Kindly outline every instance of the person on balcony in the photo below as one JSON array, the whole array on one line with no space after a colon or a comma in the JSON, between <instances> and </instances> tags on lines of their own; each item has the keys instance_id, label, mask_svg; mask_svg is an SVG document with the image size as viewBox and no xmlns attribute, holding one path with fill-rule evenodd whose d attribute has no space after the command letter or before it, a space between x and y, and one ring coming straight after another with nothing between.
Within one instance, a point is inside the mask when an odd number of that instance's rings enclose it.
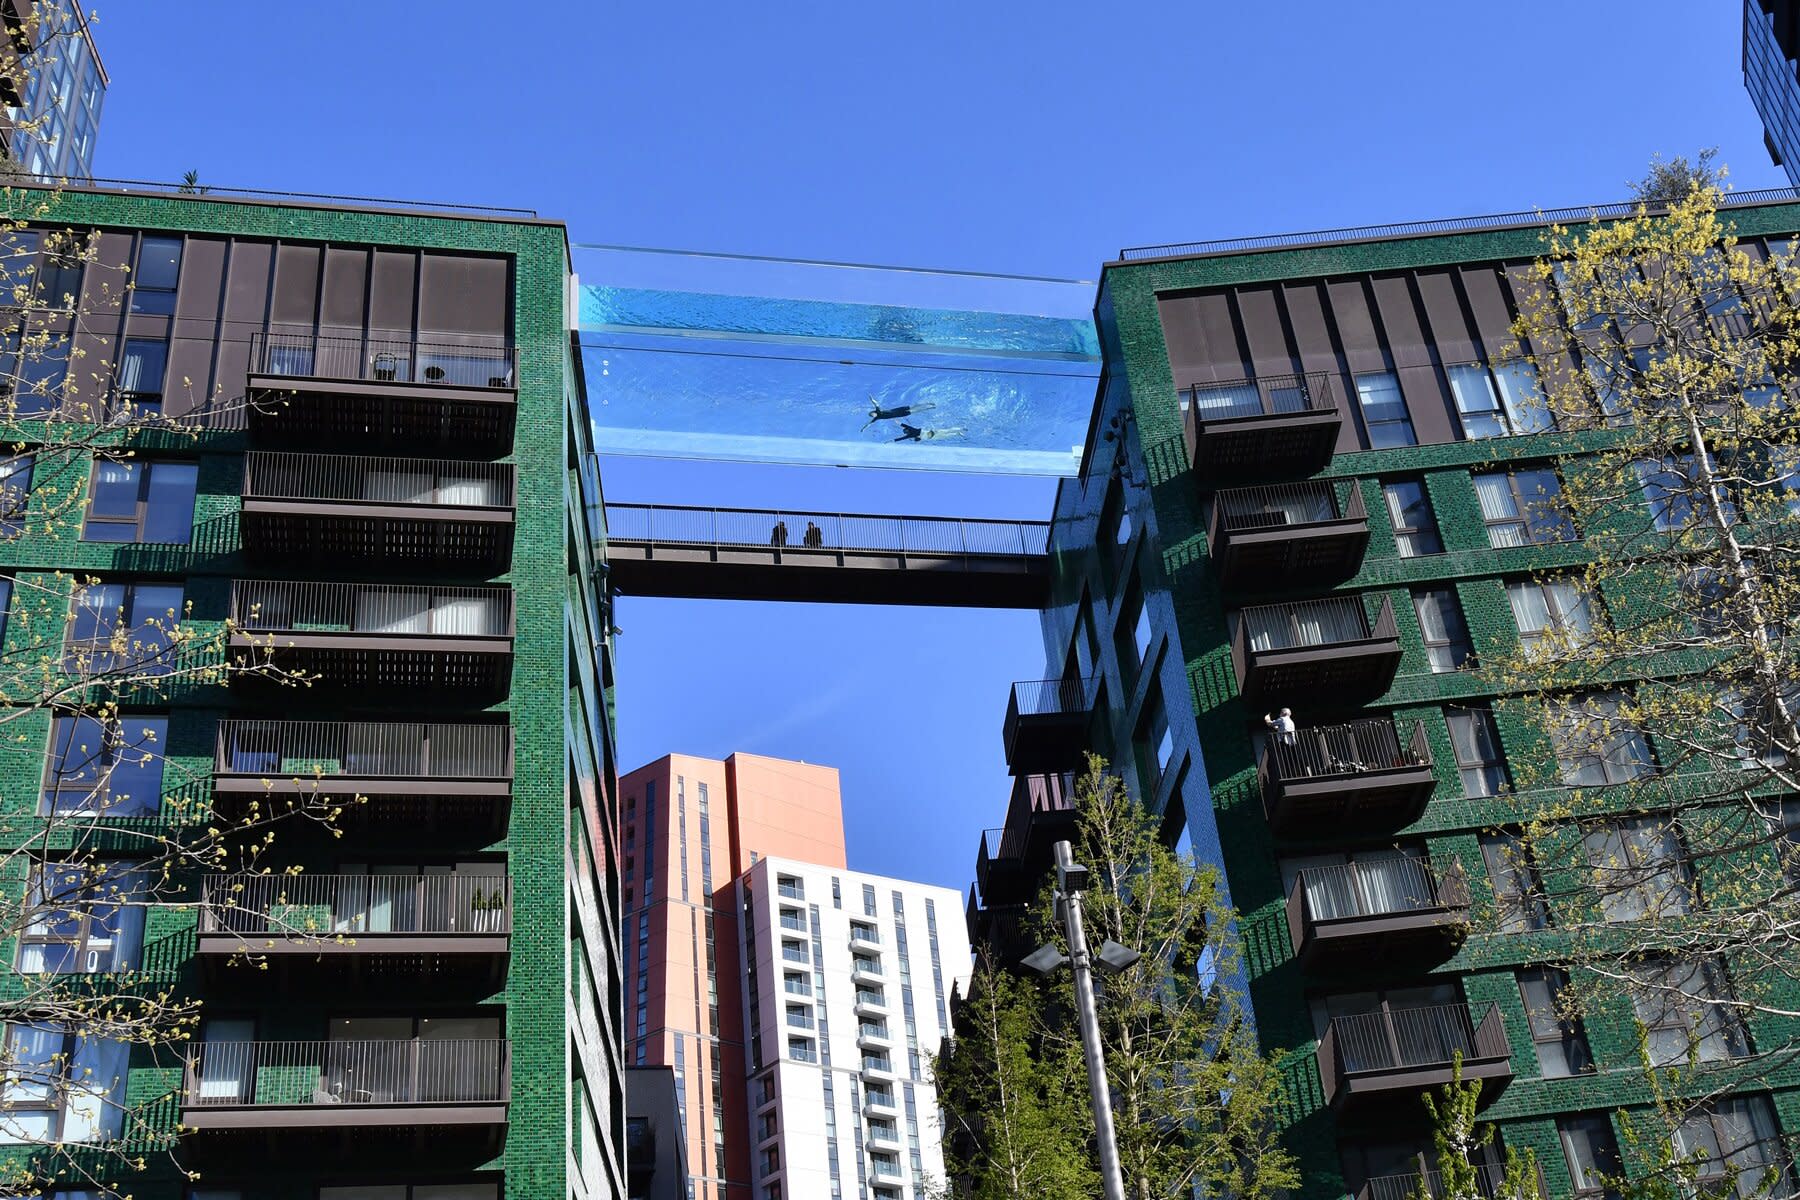
<instances>
[{"instance_id":1,"label":"person on balcony","mask_svg":"<svg viewBox=\"0 0 1800 1200\"><path fill-rule=\"evenodd\" d=\"M1277 741L1286 746L1294 746L1296 742L1296 726L1289 708L1283 707L1275 714L1265 714L1264 725L1274 732Z\"/></svg>"}]
</instances>

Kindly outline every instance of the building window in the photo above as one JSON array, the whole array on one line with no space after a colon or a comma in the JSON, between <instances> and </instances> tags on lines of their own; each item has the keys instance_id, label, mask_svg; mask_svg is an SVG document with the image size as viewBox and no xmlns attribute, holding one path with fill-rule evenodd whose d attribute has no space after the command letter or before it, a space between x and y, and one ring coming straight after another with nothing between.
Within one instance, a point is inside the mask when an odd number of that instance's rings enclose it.
<instances>
[{"instance_id":1,"label":"building window","mask_svg":"<svg viewBox=\"0 0 1800 1200\"><path fill-rule=\"evenodd\" d=\"M146 236L141 241L137 264L130 280L131 290L130 311L134 313L165 315L173 314L180 271L183 243L182 238Z\"/></svg>"},{"instance_id":2,"label":"building window","mask_svg":"<svg viewBox=\"0 0 1800 1200\"><path fill-rule=\"evenodd\" d=\"M789 1005L786 1009L786 1022L789 1027L809 1030L813 1028L813 1020L809 1011L803 1006Z\"/></svg>"},{"instance_id":3,"label":"building window","mask_svg":"<svg viewBox=\"0 0 1800 1200\"><path fill-rule=\"evenodd\" d=\"M1749 1055L1750 1043L1721 963L1710 958L1651 962L1636 967L1632 1001L1637 1020L1645 1027L1649 1064L1656 1067L1677 1066L1690 1061L1719 1061Z\"/></svg>"},{"instance_id":4,"label":"building window","mask_svg":"<svg viewBox=\"0 0 1800 1200\"><path fill-rule=\"evenodd\" d=\"M53 723L43 802L45 815L132 817L153 815L159 810L164 776L164 748L167 743L167 717L126 714L109 720L86 716L58 717Z\"/></svg>"},{"instance_id":5,"label":"building window","mask_svg":"<svg viewBox=\"0 0 1800 1200\"><path fill-rule=\"evenodd\" d=\"M118 400L123 405L130 405L140 413L159 413L162 408L168 349L168 342L159 339L127 338L120 360L117 374Z\"/></svg>"},{"instance_id":6,"label":"building window","mask_svg":"<svg viewBox=\"0 0 1800 1200\"><path fill-rule=\"evenodd\" d=\"M809 959L804 943L785 939L782 943L782 952L784 960L792 962L807 963Z\"/></svg>"},{"instance_id":7,"label":"building window","mask_svg":"<svg viewBox=\"0 0 1800 1200\"><path fill-rule=\"evenodd\" d=\"M1790 882L1800 883L1800 800L1790 799L1777 803L1770 814L1775 836L1775 849L1781 860L1784 872Z\"/></svg>"},{"instance_id":8,"label":"building window","mask_svg":"<svg viewBox=\"0 0 1800 1200\"><path fill-rule=\"evenodd\" d=\"M1596 606L1588 592L1574 582L1567 580L1533 580L1507 583L1507 591L1521 642L1528 656L1538 651L1546 634L1556 631L1565 650L1584 644L1594 628Z\"/></svg>"},{"instance_id":9,"label":"building window","mask_svg":"<svg viewBox=\"0 0 1800 1200\"><path fill-rule=\"evenodd\" d=\"M865 884L862 887L863 907L865 916L873 917L877 915L877 905L875 888L871 885Z\"/></svg>"},{"instance_id":10,"label":"building window","mask_svg":"<svg viewBox=\"0 0 1800 1200\"><path fill-rule=\"evenodd\" d=\"M1505 760L1492 713L1485 709L1468 708L1446 711L1446 717L1454 748L1465 797L1471 798L1495 796L1506 790L1509 782Z\"/></svg>"},{"instance_id":11,"label":"building window","mask_svg":"<svg viewBox=\"0 0 1800 1200\"><path fill-rule=\"evenodd\" d=\"M1593 1062L1580 1019L1567 1011L1566 993L1569 985L1567 975L1557 968L1540 967L1520 971L1517 978L1542 1076L1548 1078L1564 1077L1593 1071Z\"/></svg>"},{"instance_id":12,"label":"building window","mask_svg":"<svg viewBox=\"0 0 1800 1200\"><path fill-rule=\"evenodd\" d=\"M1414 592L1413 601L1431 669L1435 673L1453 672L1471 667L1473 663L1473 652L1467 628L1455 592L1448 588Z\"/></svg>"},{"instance_id":13,"label":"building window","mask_svg":"<svg viewBox=\"0 0 1800 1200\"><path fill-rule=\"evenodd\" d=\"M21 535L25 528L25 519L32 481L33 459L28 455L0 459L0 537L13 538Z\"/></svg>"},{"instance_id":14,"label":"building window","mask_svg":"<svg viewBox=\"0 0 1800 1200\"><path fill-rule=\"evenodd\" d=\"M1619 1200L1620 1194L1613 1185L1623 1174L1622 1161L1609 1116L1601 1113L1590 1113L1558 1118L1557 1128L1574 1188L1574 1200Z\"/></svg>"},{"instance_id":15,"label":"building window","mask_svg":"<svg viewBox=\"0 0 1800 1200\"><path fill-rule=\"evenodd\" d=\"M24 973L85 974L112 973L143 965L141 953L149 879L131 863L74 863L42 862L33 867L20 943L19 970Z\"/></svg>"},{"instance_id":16,"label":"building window","mask_svg":"<svg viewBox=\"0 0 1800 1200\"><path fill-rule=\"evenodd\" d=\"M1431 504L1422 480L1402 480L1383 484L1383 493L1394 530L1399 555L1404 559L1442 553L1443 546Z\"/></svg>"},{"instance_id":17,"label":"building window","mask_svg":"<svg viewBox=\"0 0 1800 1200\"><path fill-rule=\"evenodd\" d=\"M1445 367L1466 439L1484 439L1543 432L1553 427L1551 416L1539 395L1535 371L1528 362L1517 361L1490 367L1485 364L1454 365Z\"/></svg>"},{"instance_id":18,"label":"building window","mask_svg":"<svg viewBox=\"0 0 1800 1200\"><path fill-rule=\"evenodd\" d=\"M1385 371L1355 376L1355 384L1366 427L1371 448L1380 449L1416 445L1416 440L1408 412L1395 373Z\"/></svg>"},{"instance_id":19,"label":"building window","mask_svg":"<svg viewBox=\"0 0 1800 1200\"><path fill-rule=\"evenodd\" d=\"M21 351L17 331L10 337L5 356L6 368L12 375L13 405L8 415L19 418L39 418L53 415L63 410L70 352L70 337L64 333L33 330Z\"/></svg>"},{"instance_id":20,"label":"building window","mask_svg":"<svg viewBox=\"0 0 1800 1200\"><path fill-rule=\"evenodd\" d=\"M1718 1100L1689 1115L1674 1133L1675 1151L1684 1159L1695 1164L1700 1193L1708 1197L1793 1197L1798 1190L1792 1164L1768 1097L1757 1095Z\"/></svg>"},{"instance_id":21,"label":"building window","mask_svg":"<svg viewBox=\"0 0 1800 1200\"><path fill-rule=\"evenodd\" d=\"M0 1104L4 1104L8 1118L0 1124L0 1144L86 1143L119 1138L123 1123L123 1102L130 1047L124 1043L90 1038L55 1028L16 1024L7 1028L7 1073L0 1081Z\"/></svg>"},{"instance_id":22,"label":"building window","mask_svg":"<svg viewBox=\"0 0 1800 1200\"><path fill-rule=\"evenodd\" d=\"M198 470L197 464L188 462L98 461L94 466L87 515L83 534L84 540L187 545L191 542Z\"/></svg>"},{"instance_id":23,"label":"building window","mask_svg":"<svg viewBox=\"0 0 1800 1200\"><path fill-rule=\"evenodd\" d=\"M64 650L66 670L97 674L126 670L155 675L172 670L175 664L165 654L176 640L171 636L184 616L185 601L183 587L178 584L128 583L91 583L78 587L71 600L71 615Z\"/></svg>"},{"instance_id":24,"label":"building window","mask_svg":"<svg viewBox=\"0 0 1800 1200\"><path fill-rule=\"evenodd\" d=\"M795 1061L810 1062L816 1061L816 1055L813 1042L809 1039L798 1037L790 1037L788 1041L789 1057Z\"/></svg>"},{"instance_id":25,"label":"building window","mask_svg":"<svg viewBox=\"0 0 1800 1200\"><path fill-rule=\"evenodd\" d=\"M1655 529L1664 532L1681 529L1691 522L1695 514L1695 502L1699 501L1703 511L1708 507L1706 484L1699 478L1696 459L1690 454L1652 462L1639 463L1636 468ZM1720 512L1729 524L1738 520L1737 508L1728 496L1719 495Z\"/></svg>"},{"instance_id":26,"label":"building window","mask_svg":"<svg viewBox=\"0 0 1800 1200\"><path fill-rule=\"evenodd\" d=\"M1491 547L1500 548L1575 540L1574 526L1561 500L1560 482L1555 472L1547 468L1500 473L1475 474L1473 478Z\"/></svg>"},{"instance_id":27,"label":"building window","mask_svg":"<svg viewBox=\"0 0 1800 1200\"><path fill-rule=\"evenodd\" d=\"M1653 774L1655 762L1643 733L1621 716L1624 697L1619 693L1608 692L1554 702L1550 710L1549 731L1563 783L1570 786L1599 786L1622 783Z\"/></svg>"},{"instance_id":28,"label":"building window","mask_svg":"<svg viewBox=\"0 0 1800 1200\"><path fill-rule=\"evenodd\" d=\"M1664 916L1686 913L1690 907L1691 883L1685 858L1674 828L1664 821L1649 816L1602 821L1587 827L1582 835L1583 847L1605 919L1610 922L1631 922L1652 914Z\"/></svg>"},{"instance_id":29,"label":"building window","mask_svg":"<svg viewBox=\"0 0 1800 1200\"><path fill-rule=\"evenodd\" d=\"M1550 922L1547 901L1539 872L1528 843L1517 833L1501 832L1481 836L1480 842L1489 877L1496 898L1496 927L1503 932L1524 932L1547 928Z\"/></svg>"}]
</instances>

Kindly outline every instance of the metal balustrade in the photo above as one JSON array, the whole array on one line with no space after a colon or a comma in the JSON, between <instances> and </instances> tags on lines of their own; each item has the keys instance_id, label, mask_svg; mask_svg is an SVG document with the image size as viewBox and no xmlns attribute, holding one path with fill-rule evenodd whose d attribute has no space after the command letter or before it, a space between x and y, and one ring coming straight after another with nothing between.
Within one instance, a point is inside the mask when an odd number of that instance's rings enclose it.
<instances>
[{"instance_id":1,"label":"metal balustrade","mask_svg":"<svg viewBox=\"0 0 1800 1200\"><path fill-rule=\"evenodd\" d=\"M1388 718L1368 718L1342 724L1299 728L1292 735L1272 734L1265 750L1265 776L1276 781L1315 780L1341 776L1354 776L1399 768L1431 767L1432 761L1429 741L1422 720L1403 726Z\"/></svg>"},{"instance_id":2,"label":"metal balustrade","mask_svg":"<svg viewBox=\"0 0 1800 1200\"><path fill-rule=\"evenodd\" d=\"M513 593L505 587L423 587L385 584L335 583L240 579L232 581L230 617L240 630L256 632L353 634L385 639L401 639L425 636L477 638L511 637L513 633Z\"/></svg>"},{"instance_id":3,"label":"metal balustrade","mask_svg":"<svg viewBox=\"0 0 1800 1200\"><path fill-rule=\"evenodd\" d=\"M202 879L199 932L308 938L409 936L494 935L511 932L511 886L507 876L463 874L417 875L369 874L341 875L220 875Z\"/></svg>"},{"instance_id":4,"label":"metal balustrade","mask_svg":"<svg viewBox=\"0 0 1800 1200\"><path fill-rule=\"evenodd\" d=\"M219 722L215 758L215 774L287 777L317 775L429 780L509 780L513 772L513 740L510 726L502 724L466 724L230 719Z\"/></svg>"},{"instance_id":5,"label":"metal balustrade","mask_svg":"<svg viewBox=\"0 0 1800 1200\"><path fill-rule=\"evenodd\" d=\"M512 464L407 458L255 451L245 455L244 499L314 500L389 506L402 506L511 509L515 501L515 470Z\"/></svg>"},{"instance_id":6,"label":"metal balustrade","mask_svg":"<svg viewBox=\"0 0 1800 1200\"><path fill-rule=\"evenodd\" d=\"M1390 606L1386 602L1376 626L1372 627L1360 598L1345 596L1246 608L1239 611L1239 634L1248 651L1259 653L1273 651L1314 648L1365 641L1397 638L1397 628Z\"/></svg>"},{"instance_id":7,"label":"metal balustrade","mask_svg":"<svg viewBox=\"0 0 1800 1200\"><path fill-rule=\"evenodd\" d=\"M1336 596L1312 601L1251 607L1238 610L1231 648L1240 692L1252 707L1271 701L1277 705L1310 696L1329 695L1340 704L1369 702L1388 688L1398 667L1401 654L1391 598L1383 594L1375 622L1370 622L1360 596Z\"/></svg>"},{"instance_id":8,"label":"metal balustrade","mask_svg":"<svg viewBox=\"0 0 1800 1200\"><path fill-rule=\"evenodd\" d=\"M1366 518L1359 491L1351 489L1348 505L1340 504L1334 486L1323 482L1303 482L1291 484L1273 485L1220 490L1215 497L1219 528L1225 531L1257 530L1331 522L1353 515Z\"/></svg>"},{"instance_id":9,"label":"metal balustrade","mask_svg":"<svg viewBox=\"0 0 1800 1200\"><path fill-rule=\"evenodd\" d=\"M1338 1076L1429 1067L1447 1067L1459 1056L1466 1062L1478 1059L1506 1059L1509 1050L1497 1004L1488 1006L1477 1025L1463 1003L1413 1007L1390 1007L1375 1011L1332 1018L1320 1048L1321 1062L1332 1066Z\"/></svg>"},{"instance_id":10,"label":"metal balustrade","mask_svg":"<svg viewBox=\"0 0 1800 1200\"><path fill-rule=\"evenodd\" d=\"M1198 383L1186 388L1183 396L1190 421L1202 426L1209 422L1336 411L1329 373L1315 373L1268 376L1251 379Z\"/></svg>"},{"instance_id":11,"label":"metal balustrade","mask_svg":"<svg viewBox=\"0 0 1800 1200\"><path fill-rule=\"evenodd\" d=\"M402 1105L505 1104L509 1095L510 1048L504 1039L412 1039L400 1040L348 1040L205 1042L191 1049L184 1072L183 1105L192 1109L235 1107L281 1108L339 1106L347 1108ZM429 1115L421 1112L416 1119L429 1124ZM346 1112L346 1124L358 1119Z\"/></svg>"},{"instance_id":12,"label":"metal balustrade","mask_svg":"<svg viewBox=\"0 0 1800 1200\"><path fill-rule=\"evenodd\" d=\"M1356 1200L1420 1200L1421 1194L1431 1200L1448 1200L1442 1172L1435 1170L1424 1171L1370 1178L1356 1191ZM1496 1163L1472 1164L1475 1174L1475 1194L1485 1200L1518 1200L1504 1192L1505 1167ZM1528 1174L1526 1183L1537 1197L1548 1197L1549 1193L1540 1165Z\"/></svg>"},{"instance_id":13,"label":"metal balustrade","mask_svg":"<svg viewBox=\"0 0 1800 1200\"><path fill-rule=\"evenodd\" d=\"M1016 682L1012 685L1008 714L1009 720L1021 717L1084 714L1092 710L1098 678L1089 676L1036 681Z\"/></svg>"},{"instance_id":14,"label":"metal balustrade","mask_svg":"<svg viewBox=\"0 0 1800 1200\"><path fill-rule=\"evenodd\" d=\"M501 389L515 388L517 376L517 350L494 339L477 339L465 342L420 339L401 332L374 331L364 336L325 335L308 332L265 331L252 336L251 373L274 376Z\"/></svg>"},{"instance_id":15,"label":"metal balustrade","mask_svg":"<svg viewBox=\"0 0 1800 1200\"><path fill-rule=\"evenodd\" d=\"M733 509L686 506L607 503L605 512L608 543L693 546L747 547L880 553L1027 557L1047 554L1049 529L1048 522L914 516L891 516L762 509Z\"/></svg>"}]
</instances>

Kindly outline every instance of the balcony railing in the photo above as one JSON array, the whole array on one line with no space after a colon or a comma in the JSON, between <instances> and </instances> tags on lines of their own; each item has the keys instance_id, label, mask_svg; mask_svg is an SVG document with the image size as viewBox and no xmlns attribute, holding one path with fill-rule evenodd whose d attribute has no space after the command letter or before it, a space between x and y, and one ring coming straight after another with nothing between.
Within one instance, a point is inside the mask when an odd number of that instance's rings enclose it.
<instances>
[{"instance_id":1,"label":"balcony railing","mask_svg":"<svg viewBox=\"0 0 1800 1200\"><path fill-rule=\"evenodd\" d=\"M319 942L347 934L363 949L378 950L383 942L410 939L445 939L451 949L455 938L503 936L510 932L511 892L509 879L502 875L402 875L380 874L332 875L210 875L202 881L199 931L203 939L209 934L302 939Z\"/></svg>"},{"instance_id":2,"label":"balcony railing","mask_svg":"<svg viewBox=\"0 0 1800 1200\"><path fill-rule=\"evenodd\" d=\"M403 648L422 638L488 639L511 638L513 631L513 593L505 587L421 587L392 584L324 583L277 580L233 580L229 615L239 629L260 634L346 635L385 648Z\"/></svg>"},{"instance_id":3,"label":"balcony railing","mask_svg":"<svg viewBox=\"0 0 1800 1200\"><path fill-rule=\"evenodd\" d=\"M1289 898L1287 912L1291 941L1304 968L1312 970L1382 961L1399 969L1449 957L1461 943L1467 928L1469 897L1465 874L1453 859L1450 868L1440 873L1426 856L1393 855L1301 870Z\"/></svg>"},{"instance_id":4,"label":"balcony railing","mask_svg":"<svg viewBox=\"0 0 1800 1200\"><path fill-rule=\"evenodd\" d=\"M339 502L359 506L397 506L410 509L431 507L510 510L514 505L514 468L512 464L386 457L276 452L250 452L245 459L244 498Z\"/></svg>"},{"instance_id":5,"label":"balcony railing","mask_svg":"<svg viewBox=\"0 0 1800 1200\"><path fill-rule=\"evenodd\" d=\"M1205 481L1277 474L1307 475L1329 462L1341 421L1333 395L1331 376L1324 372L1194 384L1181 392L1186 436L1195 469Z\"/></svg>"},{"instance_id":6,"label":"balcony railing","mask_svg":"<svg viewBox=\"0 0 1800 1200\"><path fill-rule=\"evenodd\" d=\"M207 1042L194 1048L187 1059L183 1089L183 1124L200 1127L215 1124L204 1115L213 1109L271 1109L257 1125L318 1124L317 1117L297 1117L296 1111L329 1109L346 1126L370 1120L374 1109L405 1107L404 1121L431 1125L435 1108L475 1105L504 1106L509 1098L509 1046L504 1039L413 1039L408 1040Z\"/></svg>"},{"instance_id":7,"label":"balcony railing","mask_svg":"<svg viewBox=\"0 0 1800 1200\"><path fill-rule=\"evenodd\" d=\"M1441 1171L1428 1171L1377 1177L1367 1180L1356 1192L1356 1200L1419 1200L1421 1192L1432 1200L1449 1200ZM1487 1200L1518 1200L1503 1191L1505 1183L1505 1167L1494 1163L1474 1164L1476 1195ZM1528 1175L1526 1186L1534 1189L1533 1194L1543 1199L1550 1196L1540 1165L1536 1165L1534 1171Z\"/></svg>"},{"instance_id":8,"label":"balcony railing","mask_svg":"<svg viewBox=\"0 0 1800 1200\"><path fill-rule=\"evenodd\" d=\"M1415 1096L1424 1089L1451 1080L1454 1062L1460 1057L1465 1079L1502 1087L1512 1077L1505 1028L1497 1005L1489 1005L1476 1023L1463 1003L1416 1007L1385 1007L1376 1011L1332 1018L1317 1051L1327 1100L1335 1105L1397 1092Z\"/></svg>"},{"instance_id":9,"label":"balcony railing","mask_svg":"<svg viewBox=\"0 0 1800 1200\"><path fill-rule=\"evenodd\" d=\"M1400 724L1388 718L1370 718L1342 724L1299 728L1290 737L1270 733L1258 768L1270 826L1280 835L1318 837L1349 830L1369 833L1398 828L1415 820L1436 786L1429 741L1422 721Z\"/></svg>"},{"instance_id":10,"label":"balcony railing","mask_svg":"<svg viewBox=\"0 0 1800 1200\"><path fill-rule=\"evenodd\" d=\"M418 339L403 333L373 332L366 336L341 336L269 331L252 335L251 373L255 375L391 383L414 383L450 387L504 389L516 388L517 351L494 340L463 342Z\"/></svg>"},{"instance_id":11,"label":"balcony railing","mask_svg":"<svg viewBox=\"0 0 1800 1200\"><path fill-rule=\"evenodd\" d=\"M301 778L347 776L363 783L386 780L434 783L508 782L513 774L513 736L509 725L235 719L219 722L214 774L225 776Z\"/></svg>"},{"instance_id":12,"label":"balcony railing","mask_svg":"<svg viewBox=\"0 0 1800 1200\"><path fill-rule=\"evenodd\" d=\"M1214 497L1209 528L1209 550L1225 586L1276 590L1304 584L1334 583L1350 577L1359 569L1368 540L1367 516L1360 490L1352 483L1342 503L1334 484L1313 482L1222 490Z\"/></svg>"},{"instance_id":13,"label":"balcony railing","mask_svg":"<svg viewBox=\"0 0 1800 1200\"><path fill-rule=\"evenodd\" d=\"M1340 596L1301 602L1240 609L1233 639L1233 655L1241 692L1250 707L1297 697L1328 696L1341 705L1366 702L1388 689L1397 670L1401 651L1390 597L1383 596L1376 620L1371 624L1360 597Z\"/></svg>"},{"instance_id":14,"label":"balcony railing","mask_svg":"<svg viewBox=\"0 0 1800 1200\"><path fill-rule=\"evenodd\" d=\"M1050 773L1076 767L1085 748L1087 731L1098 699L1099 677L1087 676L1015 683L1012 687L1003 732L1009 764L1015 774Z\"/></svg>"}]
</instances>

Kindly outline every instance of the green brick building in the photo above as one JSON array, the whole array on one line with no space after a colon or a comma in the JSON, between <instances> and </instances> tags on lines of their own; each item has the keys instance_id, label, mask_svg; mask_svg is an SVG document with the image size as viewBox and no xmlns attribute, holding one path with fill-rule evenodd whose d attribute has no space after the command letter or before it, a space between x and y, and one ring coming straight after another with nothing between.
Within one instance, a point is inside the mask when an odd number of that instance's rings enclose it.
<instances>
[{"instance_id":1,"label":"green brick building","mask_svg":"<svg viewBox=\"0 0 1800 1200\"><path fill-rule=\"evenodd\" d=\"M1650 1102L1632 1002L1622 997L1573 1028L1556 1021L1558 914L1523 878L1505 828L1522 806L1499 792L1555 756L1534 727L1496 712L1491 682L1463 667L1476 646L1513 644L1556 596L1530 595L1534 573L1581 561L1579 541L1555 541L1530 501L1574 446L1513 399L1519 381L1496 367L1528 263L1542 253L1543 216L1521 216L1131 251L1105 269L1096 306L1106 368L1079 475L1059 490L1053 539L1057 591L1043 622L1051 682L1016 686L1006 732L1015 774L1068 769L1056 735L1077 729L1164 818L1166 836L1223 865L1243 927L1246 981L1263 1044L1284 1054L1295 1103L1286 1135L1305 1172L1301 1195L1399 1200L1433 1167L1421 1096L1460 1052L1505 1146L1534 1150L1548 1196L1600 1196L1599 1172L1644 1165L1614 1114ZM1800 1133L1800 1077L1785 1055L1758 1064L1754 1050L1790 1045L1794 1030L1752 1020L1706 1048L1690 1087L1733 1086L1731 1118L1763 1140ZM1736 197L1726 216L1756 253L1800 230L1800 207L1786 197ZM977 939L1009 937L1006 906L987 897L970 912ZM1008 838L1028 846L1034 831L1067 815L1013 806ZM1293 733L1264 725L1290 707Z\"/></svg>"},{"instance_id":2,"label":"green brick building","mask_svg":"<svg viewBox=\"0 0 1800 1200\"><path fill-rule=\"evenodd\" d=\"M624 1196L609 617L595 567L605 539L579 359L571 344L566 230L528 214L390 210L315 202L71 189L8 192L7 214L41 229L96 233L92 263L40 262L77 300L33 313L73 391L101 405L121 399L202 425L197 437L137 433L131 458L45 462L30 438L7 450L8 533L0 543L0 593L11 601L4 648L15 668L44 654L45 622L22 614L59 590L77 593L68 634L52 620L51 641L83 636L83 603L138 630L171 608L234 659L263 655L310 680L297 688L250 676L124 696L116 722L99 722L76 698L12 721L0 757L11 889L28 890L73 846L94 847L83 821L119 828L99 852L129 876L133 827L169 830L297 796L341 803L340 837L312 821L279 822L264 865L301 874L272 880L196 872L177 881L179 902L97 911L74 932L35 933L4 949L10 994L24 995L32 973L142 970L155 987L204 1001L193 1044L184 1050L58 1045L55 1028L8 1027L11 1062L63 1063L66 1085L0 1083L4 1154L29 1155L31 1141L91 1142L138 1128L179 1133L175 1162L157 1152L138 1176L89 1160L141 1200L507 1200ZM83 499L52 532L30 518L76 488Z\"/></svg>"}]
</instances>

